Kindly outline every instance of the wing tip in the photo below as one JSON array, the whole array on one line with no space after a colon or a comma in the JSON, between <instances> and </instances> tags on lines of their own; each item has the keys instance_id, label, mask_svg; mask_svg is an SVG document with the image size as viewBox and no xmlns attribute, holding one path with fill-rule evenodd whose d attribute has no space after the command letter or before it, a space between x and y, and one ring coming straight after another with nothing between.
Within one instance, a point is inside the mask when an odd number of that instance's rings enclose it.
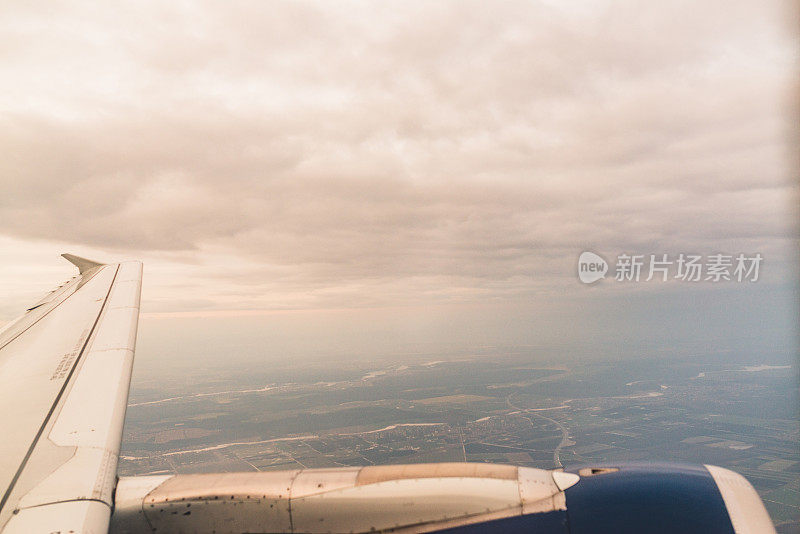
<instances>
[{"instance_id":1,"label":"wing tip","mask_svg":"<svg viewBox=\"0 0 800 534\"><path fill-rule=\"evenodd\" d=\"M105 264L84 258L70 254L66 253L60 255L79 269L79 273L82 274L90 270Z\"/></svg>"}]
</instances>

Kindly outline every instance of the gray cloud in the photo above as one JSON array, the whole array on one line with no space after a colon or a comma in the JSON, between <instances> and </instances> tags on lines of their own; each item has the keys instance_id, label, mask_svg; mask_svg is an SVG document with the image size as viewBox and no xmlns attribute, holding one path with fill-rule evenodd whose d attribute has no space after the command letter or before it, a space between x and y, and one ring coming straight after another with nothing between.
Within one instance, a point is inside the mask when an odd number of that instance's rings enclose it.
<instances>
[{"instance_id":1,"label":"gray cloud","mask_svg":"<svg viewBox=\"0 0 800 534\"><path fill-rule=\"evenodd\" d=\"M8 238L66 243L152 259L163 296L153 309L314 307L535 297L574 286L574 262L580 250L659 252L763 252L789 274L794 257L798 191L789 150L794 139L797 35L784 22L794 8L781 2L683 2L643 6L636 2L558 6L548 2L344 4L304 2L189 4L134 3L120 8L74 3L46 7L24 4L3 7L0 79L6 89L0 99L0 175L0 227ZM182 265L188 281L182 286L173 266Z\"/></svg>"}]
</instances>

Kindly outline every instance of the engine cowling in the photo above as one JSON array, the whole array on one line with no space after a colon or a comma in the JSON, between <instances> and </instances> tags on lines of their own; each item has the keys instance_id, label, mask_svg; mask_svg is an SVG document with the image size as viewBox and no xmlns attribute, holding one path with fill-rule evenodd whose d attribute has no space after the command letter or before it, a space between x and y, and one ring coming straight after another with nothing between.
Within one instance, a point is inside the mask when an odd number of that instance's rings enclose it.
<instances>
[{"instance_id":1,"label":"engine cowling","mask_svg":"<svg viewBox=\"0 0 800 534\"><path fill-rule=\"evenodd\" d=\"M270 532L275 533L446 532L450 534L505 533L569 534L645 532L760 533L775 532L759 497L744 478L728 470L711 466L640 464L581 466L563 471L478 463L439 463L247 473L230 473L121 478L117 487L111 533L173 532L214 533Z\"/></svg>"}]
</instances>

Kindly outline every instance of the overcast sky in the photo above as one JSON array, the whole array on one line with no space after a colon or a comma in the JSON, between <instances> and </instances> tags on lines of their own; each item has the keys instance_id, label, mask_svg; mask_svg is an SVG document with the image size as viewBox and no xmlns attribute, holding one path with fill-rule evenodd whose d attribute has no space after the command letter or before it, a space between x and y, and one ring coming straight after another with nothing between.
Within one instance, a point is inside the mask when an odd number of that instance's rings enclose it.
<instances>
[{"instance_id":1,"label":"overcast sky","mask_svg":"<svg viewBox=\"0 0 800 534\"><path fill-rule=\"evenodd\" d=\"M231 337L237 315L257 330L287 319L300 331L321 331L319 347L331 342L320 318L345 312L331 336L390 340L409 327L405 341L528 342L569 338L576 322L613 339L624 329L643 339L685 330L682 340L690 344L735 333L757 345L769 342L795 347L798 243L797 108L799 46L795 3L770 1L548 2L4 2L0 9L0 292L0 320L9 320L73 271L57 254L67 251L100 260L145 260L144 318L140 339L151 350L180 320L188 332L207 331L202 321L217 318L214 337ZM762 277L756 284L618 283L608 279L588 288L577 280L576 260L582 250L597 251L613 263L618 254L762 253ZM721 310L711 331L687 320ZM358 325L374 323L382 326L368 335Z\"/></svg>"}]
</instances>

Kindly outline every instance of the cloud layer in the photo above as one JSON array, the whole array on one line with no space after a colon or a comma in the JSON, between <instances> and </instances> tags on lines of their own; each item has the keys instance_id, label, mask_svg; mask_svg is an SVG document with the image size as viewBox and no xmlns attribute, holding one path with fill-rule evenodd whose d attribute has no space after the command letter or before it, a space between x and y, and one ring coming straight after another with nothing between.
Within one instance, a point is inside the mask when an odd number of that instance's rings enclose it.
<instances>
[{"instance_id":1,"label":"cloud layer","mask_svg":"<svg viewBox=\"0 0 800 534\"><path fill-rule=\"evenodd\" d=\"M65 243L106 255L146 257L155 268L153 310L338 307L545 297L575 287L574 263L580 251L659 253L763 252L785 279L794 272L798 192L793 147L796 141L797 35L788 22L797 16L789 2L674 2L644 5L633 3L474 2L318 3L311 2L135 3L113 7L89 3L5 5L0 11L0 80L4 89L0 94L0 229L13 242Z\"/></svg>"}]
</instances>

